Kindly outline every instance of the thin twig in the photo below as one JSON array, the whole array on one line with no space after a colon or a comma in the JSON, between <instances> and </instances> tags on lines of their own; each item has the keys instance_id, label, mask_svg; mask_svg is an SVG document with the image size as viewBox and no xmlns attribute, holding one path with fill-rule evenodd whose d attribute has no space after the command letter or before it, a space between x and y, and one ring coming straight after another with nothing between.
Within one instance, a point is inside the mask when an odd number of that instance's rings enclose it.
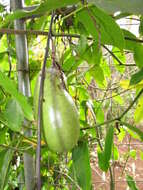
<instances>
[{"instance_id":1,"label":"thin twig","mask_svg":"<svg viewBox=\"0 0 143 190\"><path fill-rule=\"evenodd\" d=\"M38 107L38 124L37 128L38 126L37 134L38 132L37 137L37 155L36 164L37 180L37 190L41 190L41 177L40 172L41 166L40 168L41 152L41 134L42 118L42 106L43 98L44 84L45 72L47 59L49 55L50 41L51 37L52 37L51 33L52 29L52 25L54 17L54 13L52 13L52 14L49 30L47 41L47 43L45 51L45 55L42 69L41 73L40 88L39 96Z\"/></svg>"}]
</instances>

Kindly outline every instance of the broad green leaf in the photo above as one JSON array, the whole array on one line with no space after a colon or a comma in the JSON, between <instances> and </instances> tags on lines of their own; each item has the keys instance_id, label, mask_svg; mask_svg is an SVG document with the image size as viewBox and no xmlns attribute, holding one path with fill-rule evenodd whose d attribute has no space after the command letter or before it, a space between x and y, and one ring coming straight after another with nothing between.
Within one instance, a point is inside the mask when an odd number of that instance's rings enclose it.
<instances>
[{"instance_id":1,"label":"broad green leaf","mask_svg":"<svg viewBox=\"0 0 143 190\"><path fill-rule=\"evenodd\" d=\"M125 122L120 121L120 124L125 126L129 129L134 132L139 136L142 141L143 141L143 132L138 128Z\"/></svg>"},{"instance_id":2,"label":"broad green leaf","mask_svg":"<svg viewBox=\"0 0 143 190\"><path fill-rule=\"evenodd\" d=\"M71 71L74 65L76 64L75 57L71 56L70 55L69 59L65 60L65 61L62 66L62 69L66 72Z\"/></svg>"},{"instance_id":3,"label":"broad green leaf","mask_svg":"<svg viewBox=\"0 0 143 190\"><path fill-rule=\"evenodd\" d=\"M3 190L8 179L8 175L10 163L13 155L13 151L9 149L7 150L6 148L4 151L3 149L0 153L0 190Z\"/></svg>"},{"instance_id":4,"label":"broad green leaf","mask_svg":"<svg viewBox=\"0 0 143 190\"><path fill-rule=\"evenodd\" d=\"M65 7L69 5L76 4L80 1L78 0L56 0L48 1L50 0L46 0L44 1L35 9L31 11L18 10L13 13L12 13L7 16L6 17L4 24L7 24L7 22L12 21L16 19L18 19L31 16L34 14L44 14L53 10L54 10L58 8Z\"/></svg>"},{"instance_id":5,"label":"broad green leaf","mask_svg":"<svg viewBox=\"0 0 143 190\"><path fill-rule=\"evenodd\" d=\"M33 115L31 106L28 103L26 97L25 98L22 94L21 95L18 91L14 82L11 80L1 72L0 73L0 86L2 86L6 92L10 94L17 100L21 107L23 111L26 118L30 120L33 120Z\"/></svg>"},{"instance_id":6,"label":"broad green leaf","mask_svg":"<svg viewBox=\"0 0 143 190\"><path fill-rule=\"evenodd\" d=\"M101 67L97 65L95 65L90 71L90 73L93 77L97 83L99 85L104 86L104 80L105 80L103 71Z\"/></svg>"},{"instance_id":7,"label":"broad green leaf","mask_svg":"<svg viewBox=\"0 0 143 190\"><path fill-rule=\"evenodd\" d=\"M110 165L109 161L110 161L112 151L113 139L114 129L111 125L111 127L109 127L106 137L105 142L105 146L103 151L99 150L98 153L98 161L100 169L101 169L106 172L107 172L108 169Z\"/></svg>"},{"instance_id":8,"label":"broad green leaf","mask_svg":"<svg viewBox=\"0 0 143 190\"><path fill-rule=\"evenodd\" d=\"M81 55L86 51L87 45L87 39L85 35L81 35L80 40L79 38L79 42L76 48L77 51L79 55Z\"/></svg>"},{"instance_id":9,"label":"broad green leaf","mask_svg":"<svg viewBox=\"0 0 143 190\"><path fill-rule=\"evenodd\" d=\"M113 142L114 128L111 126L110 126L107 132L106 138L105 141L105 145L104 152L105 162L109 162L110 158L111 158L112 148Z\"/></svg>"},{"instance_id":10,"label":"broad green leaf","mask_svg":"<svg viewBox=\"0 0 143 190\"><path fill-rule=\"evenodd\" d=\"M131 76L130 85L134 85L138 83L142 80L143 80L143 68Z\"/></svg>"},{"instance_id":11,"label":"broad green leaf","mask_svg":"<svg viewBox=\"0 0 143 190\"><path fill-rule=\"evenodd\" d=\"M89 0L89 2L91 2L95 4L97 6L111 14L112 14L119 11L119 12L126 13L140 14L143 14L142 0L124 0L124 3L123 0Z\"/></svg>"},{"instance_id":12,"label":"broad green leaf","mask_svg":"<svg viewBox=\"0 0 143 190\"><path fill-rule=\"evenodd\" d=\"M78 146L75 147L72 152L73 167L75 172L78 183L82 189L83 190L91 190L91 172L90 163L89 152L88 147L86 142L79 142Z\"/></svg>"},{"instance_id":13,"label":"broad green leaf","mask_svg":"<svg viewBox=\"0 0 143 190\"><path fill-rule=\"evenodd\" d=\"M125 40L125 49L129 50L134 51L134 49L136 46L140 46L141 45L136 42L137 41L130 40L128 39L133 39L137 39L137 38L134 34L127 30L123 29L122 30L125 38L130 38Z\"/></svg>"},{"instance_id":14,"label":"broad green leaf","mask_svg":"<svg viewBox=\"0 0 143 190\"><path fill-rule=\"evenodd\" d=\"M8 127L12 130L15 131L20 131L22 126L22 122L24 121L24 117L23 112L19 104L15 99L10 99L12 100L9 100L6 106L6 108L3 115Z\"/></svg>"},{"instance_id":15,"label":"broad green leaf","mask_svg":"<svg viewBox=\"0 0 143 190\"><path fill-rule=\"evenodd\" d=\"M79 22L83 24L89 35L92 35L100 44L100 38L102 43L108 44L116 46L121 49L125 48L124 47L124 41L123 34L120 28L116 23L113 18L101 10L94 6L94 7L89 8L87 9L85 8L77 13L76 16ZM118 39L117 37L118 35Z\"/></svg>"},{"instance_id":16,"label":"broad green leaf","mask_svg":"<svg viewBox=\"0 0 143 190\"><path fill-rule=\"evenodd\" d=\"M140 68L142 68L143 66L143 61L142 57L143 53L143 46L141 45L139 45L135 47L134 50L134 59L136 63L136 65Z\"/></svg>"},{"instance_id":17,"label":"broad green leaf","mask_svg":"<svg viewBox=\"0 0 143 190\"><path fill-rule=\"evenodd\" d=\"M126 180L128 185L130 189L131 190L139 190L136 185L135 181L134 180L131 176L127 175L126 176Z\"/></svg>"},{"instance_id":18,"label":"broad green leaf","mask_svg":"<svg viewBox=\"0 0 143 190\"><path fill-rule=\"evenodd\" d=\"M142 121L143 119L143 96L139 98L138 103L136 107L136 109L134 113L134 119L136 123L138 123Z\"/></svg>"}]
</instances>

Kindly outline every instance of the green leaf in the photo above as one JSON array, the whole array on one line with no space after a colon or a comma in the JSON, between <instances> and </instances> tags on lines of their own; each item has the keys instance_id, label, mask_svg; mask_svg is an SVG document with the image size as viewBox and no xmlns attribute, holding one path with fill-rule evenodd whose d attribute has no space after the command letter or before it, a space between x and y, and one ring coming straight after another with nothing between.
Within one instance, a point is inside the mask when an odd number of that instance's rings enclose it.
<instances>
[{"instance_id":1,"label":"green leaf","mask_svg":"<svg viewBox=\"0 0 143 190\"><path fill-rule=\"evenodd\" d=\"M134 51L134 49L136 46L140 46L141 45L136 42L137 41L132 40L128 40L131 39L135 39L136 40L137 38L134 34L127 30L123 29L122 30L122 31L124 35L125 38L130 38L128 39L126 39L125 42L125 49L129 50Z\"/></svg>"},{"instance_id":2,"label":"green leaf","mask_svg":"<svg viewBox=\"0 0 143 190\"><path fill-rule=\"evenodd\" d=\"M143 80L143 68L131 76L130 85L134 85L138 83L142 80Z\"/></svg>"},{"instance_id":3,"label":"green leaf","mask_svg":"<svg viewBox=\"0 0 143 190\"><path fill-rule=\"evenodd\" d=\"M134 113L134 119L136 123L138 123L142 121L143 119L143 96L139 98L138 103L136 109Z\"/></svg>"},{"instance_id":4,"label":"green leaf","mask_svg":"<svg viewBox=\"0 0 143 190\"><path fill-rule=\"evenodd\" d=\"M8 174L11 160L13 155L13 151L9 149L8 150L4 149L6 150L2 150L0 153L0 190L3 190L8 179Z\"/></svg>"},{"instance_id":5,"label":"green leaf","mask_svg":"<svg viewBox=\"0 0 143 190\"><path fill-rule=\"evenodd\" d=\"M11 80L1 72L0 73L0 86L2 86L6 92L10 94L17 100L21 107L24 113L24 115L27 119L32 120L33 120L33 117L32 108L28 103L26 97L25 98L22 94L21 95L18 91L14 82Z\"/></svg>"},{"instance_id":6,"label":"green leaf","mask_svg":"<svg viewBox=\"0 0 143 190\"><path fill-rule=\"evenodd\" d=\"M106 138L105 141L105 146L104 150L105 162L109 162L109 161L111 157L112 148L113 142L114 128L111 126L110 126L107 132Z\"/></svg>"},{"instance_id":7,"label":"green leaf","mask_svg":"<svg viewBox=\"0 0 143 190\"><path fill-rule=\"evenodd\" d=\"M6 106L6 108L3 115L8 127L12 130L15 131L20 131L22 126L22 122L24 121L24 117L23 112L20 106L16 100L14 99L10 99L12 100L9 100Z\"/></svg>"},{"instance_id":8,"label":"green leaf","mask_svg":"<svg viewBox=\"0 0 143 190\"><path fill-rule=\"evenodd\" d=\"M143 66L143 61L142 57L143 53L143 46L140 45L139 47L139 45L135 47L134 50L134 59L136 63L136 65L140 68L142 68Z\"/></svg>"},{"instance_id":9,"label":"green leaf","mask_svg":"<svg viewBox=\"0 0 143 190\"><path fill-rule=\"evenodd\" d=\"M78 146L73 149L72 154L73 165L78 182L78 183L82 189L83 190L91 190L91 172L90 163L89 152L88 147L86 142L82 142L80 141L78 145Z\"/></svg>"},{"instance_id":10,"label":"green leaf","mask_svg":"<svg viewBox=\"0 0 143 190\"><path fill-rule=\"evenodd\" d=\"M128 185L130 189L131 190L139 190L136 186L136 184L134 180L131 176L127 175L126 176L126 180Z\"/></svg>"},{"instance_id":11,"label":"green leaf","mask_svg":"<svg viewBox=\"0 0 143 190\"><path fill-rule=\"evenodd\" d=\"M104 86L104 80L105 80L103 71L101 67L97 65L95 65L91 70L90 68L90 73L94 78L98 85Z\"/></svg>"},{"instance_id":12,"label":"green leaf","mask_svg":"<svg viewBox=\"0 0 143 190\"><path fill-rule=\"evenodd\" d=\"M87 9L85 8L80 11L76 14L77 16L78 21L83 24L89 35L92 35L95 39L99 41L101 35L101 42L107 44L113 45L119 47L117 48L123 49L124 47L124 41L123 34L120 28L116 23L113 18L101 10L94 6L94 7L89 8ZM117 37L118 35L118 39Z\"/></svg>"},{"instance_id":13,"label":"green leaf","mask_svg":"<svg viewBox=\"0 0 143 190\"><path fill-rule=\"evenodd\" d=\"M109 1L105 0L89 0L89 2L91 2L95 4L97 6L109 13L112 14L119 11L123 13L131 13L139 15L137 14L143 14L142 0L124 0L124 2L123 4L123 0L107 0Z\"/></svg>"},{"instance_id":14,"label":"green leaf","mask_svg":"<svg viewBox=\"0 0 143 190\"><path fill-rule=\"evenodd\" d=\"M4 24L7 24L7 22L12 21L16 19L18 19L31 16L34 14L44 14L51 11L56 9L58 8L65 7L69 5L75 4L79 2L79 0L56 0L48 1L50 0L46 0L44 1L35 9L31 11L17 10L13 13L12 13L7 16L6 16Z\"/></svg>"},{"instance_id":15,"label":"green leaf","mask_svg":"<svg viewBox=\"0 0 143 190\"><path fill-rule=\"evenodd\" d=\"M77 46L77 52L81 55L84 53L87 47L87 39L85 35L81 35L79 41L78 45Z\"/></svg>"},{"instance_id":16,"label":"green leaf","mask_svg":"<svg viewBox=\"0 0 143 190\"><path fill-rule=\"evenodd\" d=\"M105 146L103 151L99 150L98 153L98 160L99 166L103 171L107 172L108 169L110 165L109 163L111 156L112 150L113 140L114 128L111 126L110 126L107 133L105 141Z\"/></svg>"},{"instance_id":17,"label":"green leaf","mask_svg":"<svg viewBox=\"0 0 143 190\"><path fill-rule=\"evenodd\" d=\"M129 129L134 132L139 136L142 141L143 141L143 132L138 128L125 122L120 121L120 125L121 124L125 126Z\"/></svg>"}]
</instances>

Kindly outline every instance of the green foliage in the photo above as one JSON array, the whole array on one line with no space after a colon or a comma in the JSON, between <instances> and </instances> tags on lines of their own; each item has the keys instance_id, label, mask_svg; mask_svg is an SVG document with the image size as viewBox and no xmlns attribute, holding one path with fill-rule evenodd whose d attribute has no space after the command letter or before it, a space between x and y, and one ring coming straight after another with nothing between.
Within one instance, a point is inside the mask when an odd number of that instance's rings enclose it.
<instances>
[{"instance_id":1,"label":"green foliage","mask_svg":"<svg viewBox=\"0 0 143 190\"><path fill-rule=\"evenodd\" d=\"M140 98L136 107L136 109L134 115L134 119L136 123L138 123L142 121L143 119L143 113L142 115L143 111L143 97L140 97Z\"/></svg>"},{"instance_id":2,"label":"green foliage","mask_svg":"<svg viewBox=\"0 0 143 190\"><path fill-rule=\"evenodd\" d=\"M78 183L83 190L91 190L91 174L90 163L89 152L88 147L86 142L79 141L78 146L74 148L72 152L73 166L74 170Z\"/></svg>"},{"instance_id":3,"label":"green foliage","mask_svg":"<svg viewBox=\"0 0 143 190\"><path fill-rule=\"evenodd\" d=\"M134 180L131 176L127 175L126 176L126 180L128 185L130 189L131 190L138 190L138 187L137 189L136 184Z\"/></svg>"},{"instance_id":4,"label":"green foliage","mask_svg":"<svg viewBox=\"0 0 143 190\"><path fill-rule=\"evenodd\" d=\"M111 126L110 126L107 133L105 141L105 145L104 150L101 150L101 148L98 152L98 160L99 166L103 171L107 172L108 168L109 170L110 165L109 161L110 161L112 150L113 140L114 128Z\"/></svg>"},{"instance_id":5,"label":"green foliage","mask_svg":"<svg viewBox=\"0 0 143 190\"><path fill-rule=\"evenodd\" d=\"M49 141L55 142L55 138L48 136L46 145L42 133L41 150L41 167L42 189L66 189L75 189L92 190L92 170L89 164L95 159L102 171L107 172L109 168L113 170L110 161L113 165L120 160L120 150L114 143L114 130L115 132L115 143L121 143L126 139L126 135L137 140L143 141L143 131L135 125L143 121L143 95L135 98L138 93L143 87L143 49L142 40L130 31L123 29L118 20L128 16L126 20L133 19L131 12L137 15L140 20L140 26L139 28L140 38L143 34L143 19L140 15L143 13L142 0L125 0L123 4L121 0L112 1L98 0L91 0L86 4L78 0L55 0L51 1L47 0L25 0L25 5L37 5L37 8L31 11L18 10L11 13L4 13L3 5L0 9L1 14L0 19L2 28L13 29L13 21L16 19L25 18L26 30L33 30L38 33L40 31L49 31L49 27L52 11L55 10L55 15L52 30L53 37L49 49L49 56L47 62L47 68L54 65L59 71L58 80L64 87L64 81L67 91L71 96L78 110L80 121L80 139L76 146L65 154L53 153L47 146ZM24 181L24 167L22 154L26 152L36 157L37 137L37 133L36 122L33 117L33 110L37 110L38 106L33 105L33 100L36 77L41 69L43 62L47 37L40 35L27 35L29 53L29 75L31 91L32 96L29 99L23 96L18 90L18 82L17 77L22 71L17 72L17 60L15 46L15 35L5 35L1 34L0 39L1 48L0 55L0 190L4 189L26 188L24 184L20 187L20 183ZM58 82L57 89L52 94L52 105L54 101L55 110L64 110L64 116L68 113L66 120L66 127L69 123L68 115L70 117L70 123L73 124L71 113L68 106L63 107L65 100L58 108L59 102L55 104L56 91L63 88ZM137 190L135 182L131 176L127 175L126 178L128 185L131 190ZM138 158L138 152L131 148L125 155L125 159L129 157L133 159ZM32 129L31 137L26 137L26 127ZM24 119L31 120L25 128L22 127ZM49 114L48 103L43 114L47 116ZM45 86L47 97L50 92L48 84ZM128 65L128 58L134 63L134 67ZM59 139L68 130L63 129ZM18 138L21 138L16 148L14 146ZM66 146L60 141L56 146L61 145ZM143 159L143 154L141 149L140 154L141 159ZM69 136L73 140L75 133ZM50 117L45 123L45 127L49 122ZM112 13L119 11L117 15ZM43 98L43 106L46 101ZM51 81L52 76L47 79ZM62 100L60 94L58 99ZM67 137L66 145L69 139Z\"/></svg>"},{"instance_id":6,"label":"green foliage","mask_svg":"<svg viewBox=\"0 0 143 190\"><path fill-rule=\"evenodd\" d=\"M142 80L143 80L143 68L131 76L130 85L134 85L138 83Z\"/></svg>"},{"instance_id":7,"label":"green foliage","mask_svg":"<svg viewBox=\"0 0 143 190\"><path fill-rule=\"evenodd\" d=\"M8 179L8 174L10 167L10 163L13 155L13 151L11 150L4 149L6 150L2 150L0 153L0 190L3 190Z\"/></svg>"},{"instance_id":8,"label":"green foliage","mask_svg":"<svg viewBox=\"0 0 143 190\"><path fill-rule=\"evenodd\" d=\"M111 0L110 1L104 0L91 0L88 2L91 2L95 4L104 10L111 14L116 13L114 12L121 11L123 13L129 13L138 14L142 14L143 12L142 4L142 0L135 0L137 1L132 0L128 1L130 0L125 0L123 4L123 1L121 0L115 0L117 1Z\"/></svg>"},{"instance_id":9,"label":"green foliage","mask_svg":"<svg viewBox=\"0 0 143 190\"><path fill-rule=\"evenodd\" d=\"M27 100L23 95L19 93L16 87L16 84L1 72L0 73L0 86L3 87L5 91L11 95L17 100L23 111L25 117L30 120L33 120L32 108L31 107L28 103Z\"/></svg>"},{"instance_id":10,"label":"green foliage","mask_svg":"<svg viewBox=\"0 0 143 190\"><path fill-rule=\"evenodd\" d=\"M6 108L4 111L3 115L2 116L3 120L4 118L4 122L11 130L16 131L21 131L23 120L24 122L24 115L22 110L18 102L14 99L10 99L7 103Z\"/></svg>"},{"instance_id":11,"label":"green foliage","mask_svg":"<svg viewBox=\"0 0 143 190\"><path fill-rule=\"evenodd\" d=\"M121 30L114 20L107 14L101 10L96 7L88 7L90 8L85 8L77 13L76 16L79 22L81 22L85 28L89 35L91 35L97 40L99 44L102 43L104 43L116 46L123 50L124 46L124 40L123 35ZM118 38L115 37L118 36ZM100 41L101 38L101 43Z\"/></svg>"}]
</instances>

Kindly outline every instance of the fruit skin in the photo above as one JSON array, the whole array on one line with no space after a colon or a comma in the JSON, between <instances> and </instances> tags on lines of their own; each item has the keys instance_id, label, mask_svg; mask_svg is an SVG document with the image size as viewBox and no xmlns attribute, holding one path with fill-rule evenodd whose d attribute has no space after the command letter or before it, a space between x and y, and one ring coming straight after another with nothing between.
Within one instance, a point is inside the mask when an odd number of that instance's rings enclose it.
<instances>
[{"instance_id":1,"label":"fruit skin","mask_svg":"<svg viewBox=\"0 0 143 190\"><path fill-rule=\"evenodd\" d=\"M61 153L62 152L66 152L72 149L77 143L79 136L80 130L78 116L76 108L72 99L68 92L61 87L61 82L57 72L55 69L46 70L44 85L44 90L43 111L43 132L46 143L47 142L48 146L52 151ZM37 82L35 89L35 95L36 97L34 99L36 111L35 109L35 112L37 116L38 105L38 101L39 87L40 77L38 77Z\"/></svg>"}]
</instances>

